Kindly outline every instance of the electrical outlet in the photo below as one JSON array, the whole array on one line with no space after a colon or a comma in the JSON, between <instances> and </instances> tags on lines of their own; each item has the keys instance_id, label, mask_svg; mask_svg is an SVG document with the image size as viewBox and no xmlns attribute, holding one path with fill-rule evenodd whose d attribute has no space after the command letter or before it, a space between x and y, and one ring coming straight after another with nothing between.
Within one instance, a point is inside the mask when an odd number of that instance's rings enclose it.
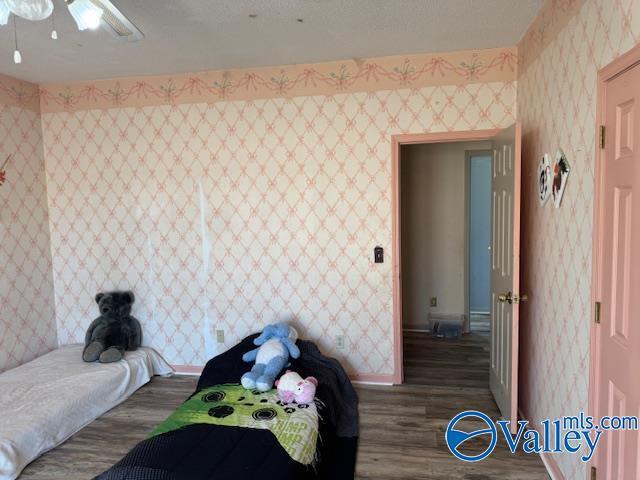
<instances>
[{"instance_id":1,"label":"electrical outlet","mask_svg":"<svg viewBox=\"0 0 640 480\"><path fill-rule=\"evenodd\" d=\"M224 330L216 330L216 337L217 343L224 343Z\"/></svg>"},{"instance_id":2,"label":"electrical outlet","mask_svg":"<svg viewBox=\"0 0 640 480\"><path fill-rule=\"evenodd\" d=\"M430 300L430 306L433 307L437 307L437 297L431 297Z\"/></svg>"},{"instance_id":3,"label":"electrical outlet","mask_svg":"<svg viewBox=\"0 0 640 480\"><path fill-rule=\"evenodd\" d=\"M344 335L336 335L335 340L336 347L340 350L344 350L345 346L345 339Z\"/></svg>"}]
</instances>

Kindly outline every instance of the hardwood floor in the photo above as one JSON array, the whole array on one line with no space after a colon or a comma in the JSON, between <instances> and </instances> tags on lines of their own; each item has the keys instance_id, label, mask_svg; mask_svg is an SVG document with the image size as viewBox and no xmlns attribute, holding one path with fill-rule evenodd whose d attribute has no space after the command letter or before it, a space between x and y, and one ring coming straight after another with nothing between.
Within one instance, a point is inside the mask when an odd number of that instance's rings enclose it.
<instances>
[{"instance_id":1,"label":"hardwood floor","mask_svg":"<svg viewBox=\"0 0 640 480\"><path fill-rule=\"evenodd\" d=\"M513 454L508 450L505 439L500 438L494 452L485 460L475 463L467 463L454 458L446 446L444 433L449 422L458 412L471 409L483 412L495 419L500 415L488 389L452 387L438 387L401 385L392 387L357 386L360 399L361 430L356 479L395 480L487 480L491 479L518 480L549 480L548 475L538 455ZM486 448L486 443L479 441L473 445L480 451Z\"/></svg>"},{"instance_id":2,"label":"hardwood floor","mask_svg":"<svg viewBox=\"0 0 640 480\"><path fill-rule=\"evenodd\" d=\"M182 403L196 389L197 377L175 376L169 378L155 377L126 401L96 420L58 447L42 456L27 467L19 478L26 480L87 480L104 471L122 458L132 447L145 438L150 431Z\"/></svg>"},{"instance_id":3,"label":"hardwood floor","mask_svg":"<svg viewBox=\"0 0 640 480\"><path fill-rule=\"evenodd\" d=\"M481 462L469 464L455 459L447 449L444 438L445 427L453 416L466 409L477 409L497 419L498 412L487 386L480 380L489 364L481 362L483 348L480 339L463 340L457 345L448 342L430 345L448 352L452 359L437 364L436 359L415 359L410 351L421 352L426 345L424 336L408 335L408 362L415 365L415 377L436 366L440 372L431 376L430 385L377 386L356 384L360 400L361 433L356 478L362 480L451 480L455 479L474 480L501 479L536 480L549 479L539 457L509 453L503 438L489 458ZM155 378L128 400L88 426L65 443L32 463L20 478L26 480L86 480L102 472L116 462L132 447L146 436L152 428L166 418L195 388L197 378L176 376L171 378ZM469 374L460 371L464 359L473 365ZM458 382L448 381L456 374Z\"/></svg>"},{"instance_id":4,"label":"hardwood floor","mask_svg":"<svg viewBox=\"0 0 640 480\"><path fill-rule=\"evenodd\" d=\"M414 385L449 386L483 388L488 388L489 376L489 333L488 318L481 316L471 316L471 333L462 335L459 340L451 340L432 338L431 333L411 331L405 331L403 335L404 342L404 367L405 383Z\"/></svg>"}]
</instances>

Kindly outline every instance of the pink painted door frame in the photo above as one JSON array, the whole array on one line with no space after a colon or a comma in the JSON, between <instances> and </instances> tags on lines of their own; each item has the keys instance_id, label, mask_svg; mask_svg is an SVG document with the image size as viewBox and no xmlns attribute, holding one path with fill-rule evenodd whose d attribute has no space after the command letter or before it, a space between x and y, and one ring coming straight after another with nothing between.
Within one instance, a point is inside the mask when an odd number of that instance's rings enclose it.
<instances>
[{"instance_id":1,"label":"pink painted door frame","mask_svg":"<svg viewBox=\"0 0 640 480\"><path fill-rule=\"evenodd\" d=\"M591 296L593 306L602 299L603 288L602 277L604 272L605 254L603 243L605 224L605 215L612 213L604 211L604 166L606 149L600 149L599 138L600 125L606 125L606 108L607 104L606 93L608 83L624 72L640 64L640 43L632 49L598 71L597 88L596 125L596 146L594 213L592 259L592 281ZM603 331L595 322L595 306L592 311L590 335L590 355L588 401L589 415L598 416L598 399L602 393L599 381L599 367L601 363L599 352ZM600 457L597 453L592 461L592 466L597 467L604 470L607 465L598 465ZM598 474L598 478L605 478L605 470L602 476ZM591 478L589 470L586 477ZM613 137L606 140L613 141ZM633 348L640 348L636 344Z\"/></svg>"},{"instance_id":2,"label":"pink painted door frame","mask_svg":"<svg viewBox=\"0 0 640 480\"><path fill-rule=\"evenodd\" d=\"M414 144L476 141L490 140L499 133L500 129L487 130L461 131L415 134L400 134L391 136L392 158L392 173L391 177L392 187L392 232L393 310L394 352L394 365L393 384L401 384L403 380L403 352L401 277L401 269L400 208L400 146Z\"/></svg>"}]
</instances>

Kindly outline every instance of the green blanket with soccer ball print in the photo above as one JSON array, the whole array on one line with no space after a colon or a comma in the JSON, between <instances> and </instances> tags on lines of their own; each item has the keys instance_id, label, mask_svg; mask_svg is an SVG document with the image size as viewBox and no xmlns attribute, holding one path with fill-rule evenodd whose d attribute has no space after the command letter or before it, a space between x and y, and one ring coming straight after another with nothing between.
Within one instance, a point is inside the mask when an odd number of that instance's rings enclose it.
<instances>
[{"instance_id":1,"label":"green blanket with soccer ball print","mask_svg":"<svg viewBox=\"0 0 640 480\"><path fill-rule=\"evenodd\" d=\"M151 432L150 437L172 431L193 424L210 424L270 430L291 458L305 465L311 464L314 460L318 435L318 412L315 404L283 404L279 401L276 390L265 392L244 389L240 384L224 384L203 389L188 400L173 413L162 423Z\"/></svg>"}]
</instances>

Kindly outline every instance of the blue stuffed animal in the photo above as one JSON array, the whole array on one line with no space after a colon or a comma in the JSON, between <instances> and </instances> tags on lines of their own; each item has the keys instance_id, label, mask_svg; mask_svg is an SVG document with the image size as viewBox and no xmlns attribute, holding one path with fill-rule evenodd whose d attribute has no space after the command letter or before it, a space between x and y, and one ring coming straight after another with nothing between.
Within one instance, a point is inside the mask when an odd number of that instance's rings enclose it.
<instances>
[{"instance_id":1,"label":"blue stuffed animal","mask_svg":"<svg viewBox=\"0 0 640 480\"><path fill-rule=\"evenodd\" d=\"M251 370L242 376L241 383L245 389L256 389L262 392L272 389L275 380L278 375L289 362L289 357L296 359L300 357L300 352L295 343L299 333L285 322L268 325L254 341L259 347L244 354L242 358L246 362L256 361Z\"/></svg>"}]
</instances>

